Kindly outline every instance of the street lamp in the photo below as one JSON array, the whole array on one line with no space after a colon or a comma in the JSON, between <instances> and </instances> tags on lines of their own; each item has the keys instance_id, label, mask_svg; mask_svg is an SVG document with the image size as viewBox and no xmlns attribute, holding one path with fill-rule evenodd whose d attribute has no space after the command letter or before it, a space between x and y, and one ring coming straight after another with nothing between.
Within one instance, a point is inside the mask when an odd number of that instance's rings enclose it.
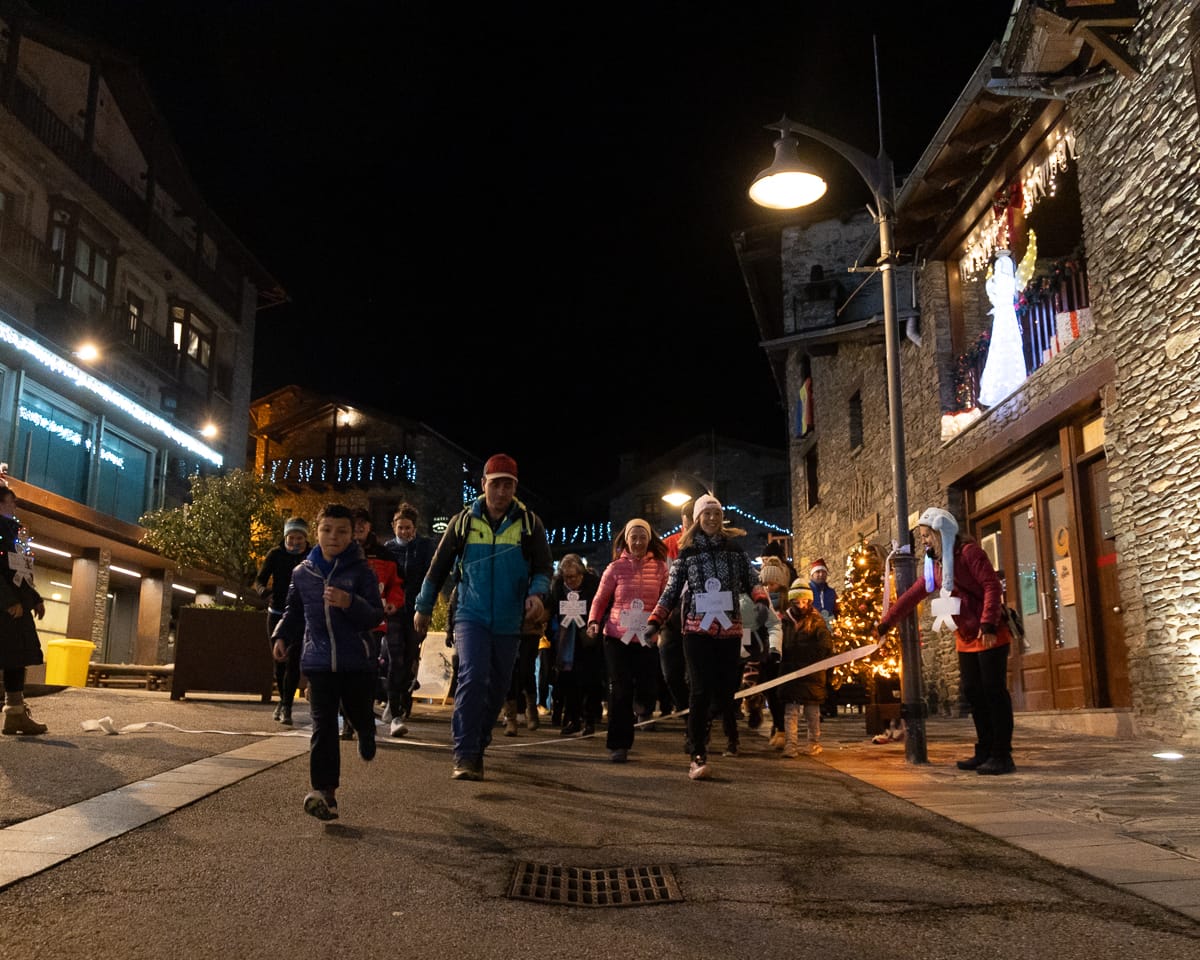
<instances>
[{"instance_id":1,"label":"street lamp","mask_svg":"<svg viewBox=\"0 0 1200 960\"><path fill-rule=\"evenodd\" d=\"M748 192L754 202L776 209L792 209L812 203L826 192L824 180L800 162L796 148L796 133L815 140L837 152L854 167L872 192L876 209L870 211L879 228L880 255L877 262L882 278L892 471L897 537L907 539L909 528L898 331L896 323L893 229L895 214L895 187L893 165L883 148L882 119L880 114L880 150L875 157L809 126L792 122L785 114L778 123L766 127L780 132L773 163L757 175ZM916 615L912 612L900 623L902 688L902 716L906 722L905 751L906 763L927 764L924 705ZM897 592L901 594L914 582L914 566L912 553L904 549L894 562Z\"/></svg>"},{"instance_id":2,"label":"street lamp","mask_svg":"<svg viewBox=\"0 0 1200 960\"><path fill-rule=\"evenodd\" d=\"M673 507L680 508L695 496L681 487L678 481L679 473L677 470L673 475L669 490L660 498ZM685 471L684 476L696 481L707 493L712 494L712 487L700 477Z\"/></svg>"}]
</instances>

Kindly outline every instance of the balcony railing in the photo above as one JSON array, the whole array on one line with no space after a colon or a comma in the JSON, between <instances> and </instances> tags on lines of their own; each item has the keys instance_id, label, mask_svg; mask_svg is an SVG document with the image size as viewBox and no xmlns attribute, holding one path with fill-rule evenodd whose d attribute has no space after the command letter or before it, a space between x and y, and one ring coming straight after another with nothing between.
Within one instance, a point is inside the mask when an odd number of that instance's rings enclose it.
<instances>
[{"instance_id":1,"label":"balcony railing","mask_svg":"<svg viewBox=\"0 0 1200 960\"><path fill-rule=\"evenodd\" d=\"M1048 363L1075 340L1087 335L1092 329L1086 262L1081 256L1055 263L1049 271L1036 275L1021 294L1016 311L1021 336L1027 377ZM973 345L957 358L955 377L955 410L946 413L967 411L977 407L979 383L986 361L991 329L981 334Z\"/></svg>"},{"instance_id":2,"label":"balcony railing","mask_svg":"<svg viewBox=\"0 0 1200 960\"><path fill-rule=\"evenodd\" d=\"M55 294L55 269L58 261L45 242L6 214L0 214L0 259L24 274L48 293Z\"/></svg>"},{"instance_id":3,"label":"balcony railing","mask_svg":"<svg viewBox=\"0 0 1200 960\"><path fill-rule=\"evenodd\" d=\"M16 117L42 142L134 226L145 234L175 265L186 273L236 321L241 319L241 272L234 263L218 255L215 267L210 267L196 250L169 228L150 207L145 198L114 171L96 154L88 150L82 139L43 102L31 87L17 78L9 105Z\"/></svg>"}]
</instances>

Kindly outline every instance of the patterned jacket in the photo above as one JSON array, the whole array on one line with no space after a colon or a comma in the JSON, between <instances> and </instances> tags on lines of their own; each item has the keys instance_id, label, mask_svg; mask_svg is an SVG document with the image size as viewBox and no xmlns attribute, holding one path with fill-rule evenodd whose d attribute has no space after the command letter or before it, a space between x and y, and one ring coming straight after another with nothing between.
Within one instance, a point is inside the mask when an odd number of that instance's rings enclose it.
<instances>
[{"instance_id":1,"label":"patterned jacket","mask_svg":"<svg viewBox=\"0 0 1200 960\"><path fill-rule=\"evenodd\" d=\"M661 624L678 601L686 583L687 589L683 599L682 624L684 633L707 633L715 637L742 637L741 596L750 594L757 578L744 551L737 545L723 536L713 538L698 530L691 544L682 551L670 570L667 582L651 618ZM697 595L708 592L708 581L716 579L719 590L731 592L731 608L723 612L731 624L727 627L714 617L706 627L701 625L706 616L696 611Z\"/></svg>"}]
</instances>

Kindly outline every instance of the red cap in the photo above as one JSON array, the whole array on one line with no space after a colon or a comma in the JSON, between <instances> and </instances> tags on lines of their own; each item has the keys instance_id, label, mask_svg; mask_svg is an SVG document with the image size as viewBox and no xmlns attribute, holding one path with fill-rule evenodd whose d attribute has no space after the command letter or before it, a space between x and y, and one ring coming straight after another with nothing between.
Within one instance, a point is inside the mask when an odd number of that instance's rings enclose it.
<instances>
[{"instance_id":1,"label":"red cap","mask_svg":"<svg viewBox=\"0 0 1200 960\"><path fill-rule=\"evenodd\" d=\"M505 454L495 454L488 459L484 466L483 476L485 481L498 477L507 477L517 481L517 465L514 459Z\"/></svg>"}]
</instances>

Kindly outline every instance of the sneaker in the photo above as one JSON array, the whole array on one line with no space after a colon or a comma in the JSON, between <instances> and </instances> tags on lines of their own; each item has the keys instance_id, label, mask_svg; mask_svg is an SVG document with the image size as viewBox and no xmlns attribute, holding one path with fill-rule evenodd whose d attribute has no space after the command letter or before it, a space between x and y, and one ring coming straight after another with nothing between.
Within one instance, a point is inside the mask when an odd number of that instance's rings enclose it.
<instances>
[{"instance_id":1,"label":"sneaker","mask_svg":"<svg viewBox=\"0 0 1200 960\"><path fill-rule=\"evenodd\" d=\"M808 748L808 756L818 756L823 753L823 749L820 743L811 743Z\"/></svg>"},{"instance_id":2,"label":"sneaker","mask_svg":"<svg viewBox=\"0 0 1200 960\"><path fill-rule=\"evenodd\" d=\"M332 792L313 790L304 797L303 808L306 813L322 821L330 821L338 818L337 804Z\"/></svg>"},{"instance_id":3,"label":"sneaker","mask_svg":"<svg viewBox=\"0 0 1200 960\"><path fill-rule=\"evenodd\" d=\"M279 718L279 722L284 725L293 726L292 709L289 705L288 707L284 707Z\"/></svg>"},{"instance_id":4,"label":"sneaker","mask_svg":"<svg viewBox=\"0 0 1200 960\"><path fill-rule=\"evenodd\" d=\"M701 756L697 756L692 759L690 766L688 775L690 780L702 780L711 778L711 771L709 766L705 757Z\"/></svg>"},{"instance_id":5,"label":"sneaker","mask_svg":"<svg viewBox=\"0 0 1200 960\"><path fill-rule=\"evenodd\" d=\"M985 763L986 758L982 757L976 755L964 760L960 760L956 762L957 769L967 771L976 770Z\"/></svg>"},{"instance_id":6,"label":"sneaker","mask_svg":"<svg viewBox=\"0 0 1200 960\"><path fill-rule=\"evenodd\" d=\"M388 725L394 718L391 706L389 705L385 707L381 716L381 722Z\"/></svg>"},{"instance_id":7,"label":"sneaker","mask_svg":"<svg viewBox=\"0 0 1200 960\"><path fill-rule=\"evenodd\" d=\"M377 750L376 741L373 729L368 736L360 736L358 739L358 752L361 759L366 762L373 760L376 755Z\"/></svg>"},{"instance_id":8,"label":"sneaker","mask_svg":"<svg viewBox=\"0 0 1200 960\"><path fill-rule=\"evenodd\" d=\"M482 762L480 761L464 758L456 761L451 776L453 780L476 781L481 781L484 779L483 774Z\"/></svg>"},{"instance_id":9,"label":"sneaker","mask_svg":"<svg viewBox=\"0 0 1200 960\"><path fill-rule=\"evenodd\" d=\"M788 745L783 748L782 754L784 758L793 759L800 757L800 752L798 746L794 745Z\"/></svg>"},{"instance_id":10,"label":"sneaker","mask_svg":"<svg viewBox=\"0 0 1200 960\"><path fill-rule=\"evenodd\" d=\"M283 713L283 706L282 701L276 705L273 714L273 720L277 722L281 721Z\"/></svg>"},{"instance_id":11,"label":"sneaker","mask_svg":"<svg viewBox=\"0 0 1200 960\"><path fill-rule=\"evenodd\" d=\"M722 754L722 756L736 758L739 754L739 746L737 742L733 741L729 741L725 749Z\"/></svg>"},{"instance_id":12,"label":"sneaker","mask_svg":"<svg viewBox=\"0 0 1200 960\"><path fill-rule=\"evenodd\" d=\"M769 746L778 750L783 749L786 743L786 738L784 732L780 730L776 730L771 736L769 740Z\"/></svg>"},{"instance_id":13,"label":"sneaker","mask_svg":"<svg viewBox=\"0 0 1200 960\"><path fill-rule=\"evenodd\" d=\"M1011 758L1001 758L993 757L980 764L976 771L979 775L1001 775L1014 773L1016 769L1014 763Z\"/></svg>"},{"instance_id":14,"label":"sneaker","mask_svg":"<svg viewBox=\"0 0 1200 960\"><path fill-rule=\"evenodd\" d=\"M544 705L539 704L537 708L538 713L539 717L545 717L551 715L551 711Z\"/></svg>"},{"instance_id":15,"label":"sneaker","mask_svg":"<svg viewBox=\"0 0 1200 960\"><path fill-rule=\"evenodd\" d=\"M22 704L18 706L7 706L3 708L4 720L2 731L4 735L34 735L45 734L48 729L47 725L39 723L33 720L27 705Z\"/></svg>"},{"instance_id":16,"label":"sneaker","mask_svg":"<svg viewBox=\"0 0 1200 960\"><path fill-rule=\"evenodd\" d=\"M589 722L584 724L582 730L582 736L587 737L595 734L595 729L594 724Z\"/></svg>"},{"instance_id":17,"label":"sneaker","mask_svg":"<svg viewBox=\"0 0 1200 960\"><path fill-rule=\"evenodd\" d=\"M624 749L615 749L610 752L610 761L614 763L625 763L628 759L628 750Z\"/></svg>"},{"instance_id":18,"label":"sneaker","mask_svg":"<svg viewBox=\"0 0 1200 960\"><path fill-rule=\"evenodd\" d=\"M408 733L408 728L404 722L398 718L390 720L389 732L391 737L405 737Z\"/></svg>"}]
</instances>

